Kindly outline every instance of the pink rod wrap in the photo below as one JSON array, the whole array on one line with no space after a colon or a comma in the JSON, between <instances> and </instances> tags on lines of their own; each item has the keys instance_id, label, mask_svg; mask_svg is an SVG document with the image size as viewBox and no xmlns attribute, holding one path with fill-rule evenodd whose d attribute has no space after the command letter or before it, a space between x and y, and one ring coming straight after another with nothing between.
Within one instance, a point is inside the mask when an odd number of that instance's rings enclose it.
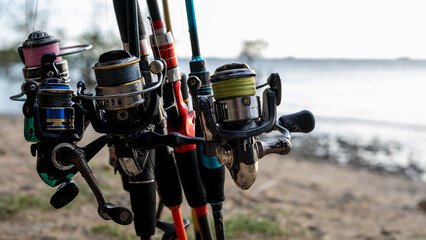
<instances>
[{"instance_id":1,"label":"pink rod wrap","mask_svg":"<svg viewBox=\"0 0 426 240\"><path fill-rule=\"evenodd\" d=\"M59 54L60 50L58 42L57 42L45 45L31 48L23 48L23 52L25 59L25 66L28 67L40 66L41 64L41 59L44 54L48 53L52 53ZM57 62L62 61L62 57L57 57L55 61L53 62Z\"/></svg>"}]
</instances>

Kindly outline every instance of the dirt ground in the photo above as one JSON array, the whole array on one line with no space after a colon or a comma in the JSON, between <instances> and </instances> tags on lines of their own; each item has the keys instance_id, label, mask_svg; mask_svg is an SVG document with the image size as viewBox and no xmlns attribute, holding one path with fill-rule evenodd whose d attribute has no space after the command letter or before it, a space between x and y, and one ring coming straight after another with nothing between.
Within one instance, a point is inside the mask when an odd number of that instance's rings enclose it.
<instances>
[{"instance_id":1,"label":"dirt ground","mask_svg":"<svg viewBox=\"0 0 426 240\"><path fill-rule=\"evenodd\" d=\"M260 226L262 222L279 229L275 231L247 229L229 227L226 231L230 233L227 239L323 239L327 240L354 239L410 239L415 240L426 239L426 215L418 206L419 202L426 198L426 183L410 180L404 177L377 173L366 170L355 169L282 156L268 156L259 161L259 175L254 185L248 191L239 190L228 174L225 190L224 215L225 221L251 219ZM56 190L44 184L36 173L36 159L31 156L29 149L30 143L25 142L23 135L23 120L21 116L0 116L0 240L23 239L58 240L135 239L132 225L126 226L119 226L109 221L102 220L97 214L96 202L85 183L79 175L75 178L81 189L80 195L68 206L63 209L55 210L49 204L49 198ZM114 175L107 162L107 153L104 149L91 163L92 170L105 191L106 196L111 202L129 206L128 194L121 189L120 177ZM95 132L88 130L81 145L86 144L97 136ZM183 210L184 217L190 216L188 206L184 203ZM161 239L161 231L157 232L156 239ZM164 219L170 218L165 210Z\"/></svg>"}]
</instances>

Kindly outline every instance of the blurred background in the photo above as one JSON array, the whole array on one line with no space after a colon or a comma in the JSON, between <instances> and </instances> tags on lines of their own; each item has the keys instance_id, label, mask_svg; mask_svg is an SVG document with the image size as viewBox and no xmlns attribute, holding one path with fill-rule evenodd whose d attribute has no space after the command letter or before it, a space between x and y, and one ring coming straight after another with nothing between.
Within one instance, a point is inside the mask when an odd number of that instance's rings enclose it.
<instances>
[{"instance_id":1,"label":"blurred background","mask_svg":"<svg viewBox=\"0 0 426 240\"><path fill-rule=\"evenodd\" d=\"M247 62L257 73L256 81L258 85L265 82L270 73L278 71L282 80L283 100L277 112L281 115L307 109L315 113L316 127L312 133L305 135L293 134L293 157L334 163L401 175L414 179L426 180L426 108L426 33L424 29L426 18L424 0L351 0L347 1L331 0L318 1L312 0L291 1L287 0L216 0L212 1L195 1L195 5L202 57L206 58L208 70L212 72L221 65L232 62ZM9 96L19 93L23 81L22 68L17 49L33 30L44 30L61 40L61 46L90 43L94 46L92 50L67 58L71 71L71 84L74 88L79 80L94 81L92 67L101 53L122 48L111 0L63 0L59 1L43 0L0 0L0 115L21 115L22 103L9 101ZM191 51L184 0L174 1L169 0L176 48L181 72L188 73ZM142 15L149 16L146 6L141 3ZM148 17L144 22L149 26Z\"/></svg>"},{"instance_id":2,"label":"blurred background","mask_svg":"<svg viewBox=\"0 0 426 240\"><path fill-rule=\"evenodd\" d=\"M230 62L246 62L258 73L257 82L263 83L271 72L279 72L283 82L283 101L279 108L279 114L285 114L308 108L316 115L317 128L308 138L300 136L293 154L346 164L367 166L380 171L390 171L422 178L426 163L426 154L423 145L426 140L426 111L422 106L426 99L425 83L426 75L426 33L422 31L426 18L422 11L424 3L416 0L402 1L348 1L328 0L319 2L311 0L293 1L218 0L214 1L196 1L196 10L202 57L206 57L209 71L213 72L217 67ZM31 0L22 1L0 0L0 24L2 31L0 46L0 114L18 114L22 111L20 103L7 100L10 95L19 92L19 87L22 82L21 63L17 54L17 48L33 30L43 29L61 40L61 46L85 43L92 43L95 47L86 53L68 58L72 72L71 77L76 82L80 80L93 81L93 72L91 68L100 54L108 50L121 48L118 30L111 1L95 0L88 2L83 0L63 1ZM180 63L181 72L189 72L188 63L191 53L184 1L170 1L170 5L177 53ZM148 16L146 6L141 4L144 16ZM144 22L149 26L148 17Z\"/></svg>"}]
</instances>

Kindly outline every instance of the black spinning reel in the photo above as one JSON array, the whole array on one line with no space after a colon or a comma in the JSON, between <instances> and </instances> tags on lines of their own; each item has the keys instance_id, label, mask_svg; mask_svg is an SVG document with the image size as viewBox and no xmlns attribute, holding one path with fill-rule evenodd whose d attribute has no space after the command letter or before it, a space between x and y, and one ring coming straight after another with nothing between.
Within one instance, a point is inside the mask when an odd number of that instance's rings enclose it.
<instances>
[{"instance_id":1,"label":"black spinning reel","mask_svg":"<svg viewBox=\"0 0 426 240\"><path fill-rule=\"evenodd\" d=\"M143 170L149 154L149 149L145 148L135 148L129 144L129 137L149 128L159 113L158 104L162 94L162 86L165 80L167 70L164 62L159 60L153 61L150 65L152 73L157 75L157 81L151 84L153 86L147 86L144 78L141 74L139 64L139 59L130 55L127 51L121 50L114 50L102 54L94 67L97 82L96 91L96 95L84 93L85 85L81 80L78 85L79 97L88 111L88 115L95 131L109 134L113 136L112 144L121 168L129 176L135 176L141 173Z\"/></svg>"},{"instance_id":2,"label":"black spinning reel","mask_svg":"<svg viewBox=\"0 0 426 240\"><path fill-rule=\"evenodd\" d=\"M199 117L204 136L209 143L206 147L206 154L210 156L216 156L219 163L227 166L236 185L243 189L248 189L255 181L258 170L258 160L269 153L277 153L283 155L287 154L291 151L290 134L286 127L293 127L288 123L300 123L286 120L289 117L284 116L277 123L277 112L276 107L281 103L281 79L277 73L271 74L266 84L257 88L269 85L263 92L262 102L256 94L255 77L256 73L245 64L232 63L218 68L210 78L214 94L209 96L197 95L197 90L201 85L200 79L192 75L188 80L188 85L193 98L195 108ZM314 119L312 114L306 110L292 117L304 118L307 125L299 129L291 128L302 132L310 132L314 127ZM258 136L273 130L279 130L284 136L273 143L265 143L258 140Z\"/></svg>"},{"instance_id":3,"label":"black spinning reel","mask_svg":"<svg viewBox=\"0 0 426 240\"><path fill-rule=\"evenodd\" d=\"M125 208L116 206L106 201L87 163L93 157L106 145L111 136L105 135L100 137L85 147L80 148L76 144L83 136L84 130L89 123L86 117L86 112L68 85L70 79L68 73L65 74L66 61L62 60L62 56L73 54L89 49L92 45L83 45L68 47L68 51L62 53L57 45L58 40L44 32L39 31L30 34L29 38L19 50L26 67L24 71L25 82L22 86L22 93L11 97L12 100L25 100L23 111L25 118L25 137L27 141L36 143L31 146L31 152L33 156L37 156L37 170L42 180L50 186L54 187L60 185L50 202L53 207L60 208L66 205L74 199L79 192L79 188L72 179L77 172L81 173L95 194L99 205L98 214L105 219L111 219L121 224L130 224L134 218L131 211ZM35 67L28 70L28 65L36 65L38 60L41 62ZM19 99L25 94L27 99Z\"/></svg>"},{"instance_id":4,"label":"black spinning reel","mask_svg":"<svg viewBox=\"0 0 426 240\"><path fill-rule=\"evenodd\" d=\"M83 108L74 98L74 93L69 86L70 78L68 72L67 62L61 57L68 55L81 52L91 48L91 45L81 45L70 47L60 49L58 44L59 40L45 32L41 31L37 31L30 34L27 40L18 49L22 60L26 67L23 69L25 81L22 85L22 93L11 97L12 100L24 100L23 111L25 118L25 127L24 131L25 139L30 142L36 142L32 147L32 155L38 155L38 160L37 169L41 178L50 186L56 186L64 182L68 182L77 171L71 167L60 167L55 164L53 153L56 146L61 143L66 143L73 144L82 138L84 130L87 125ZM64 49L68 49L70 51L63 52L59 52ZM25 95L27 98L19 98Z\"/></svg>"}]
</instances>

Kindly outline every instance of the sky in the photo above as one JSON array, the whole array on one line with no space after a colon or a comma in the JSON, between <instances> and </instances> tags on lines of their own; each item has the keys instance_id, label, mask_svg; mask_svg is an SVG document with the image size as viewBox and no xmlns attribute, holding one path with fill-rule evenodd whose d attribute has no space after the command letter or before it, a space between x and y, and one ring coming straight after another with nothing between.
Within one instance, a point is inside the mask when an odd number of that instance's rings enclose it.
<instances>
[{"instance_id":1,"label":"sky","mask_svg":"<svg viewBox=\"0 0 426 240\"><path fill-rule=\"evenodd\" d=\"M269 44L263 55L268 58L294 57L299 58L325 58L392 59L402 57L408 57L414 59L426 59L426 13L426 1L416 0L267 0L216 0L212 1L194 0L202 57L235 57L239 54L243 41L261 39ZM40 20L31 24L36 28L55 33L61 30L67 32L67 38L71 39L87 29L97 27L110 33L109 38L115 42L119 37L111 0L38 0L38 10L47 13L48 17L44 25ZM177 54L182 57L190 57L190 45L184 0L169 0ZM25 1L28 11L34 11L35 1L1 0L0 14L10 10L23 11L18 17L25 18ZM24 29L10 29L10 20L0 16L0 28L14 38L25 40L28 34ZM139 0L143 14L147 14L144 0ZM0 39L3 44L9 41Z\"/></svg>"}]
</instances>

